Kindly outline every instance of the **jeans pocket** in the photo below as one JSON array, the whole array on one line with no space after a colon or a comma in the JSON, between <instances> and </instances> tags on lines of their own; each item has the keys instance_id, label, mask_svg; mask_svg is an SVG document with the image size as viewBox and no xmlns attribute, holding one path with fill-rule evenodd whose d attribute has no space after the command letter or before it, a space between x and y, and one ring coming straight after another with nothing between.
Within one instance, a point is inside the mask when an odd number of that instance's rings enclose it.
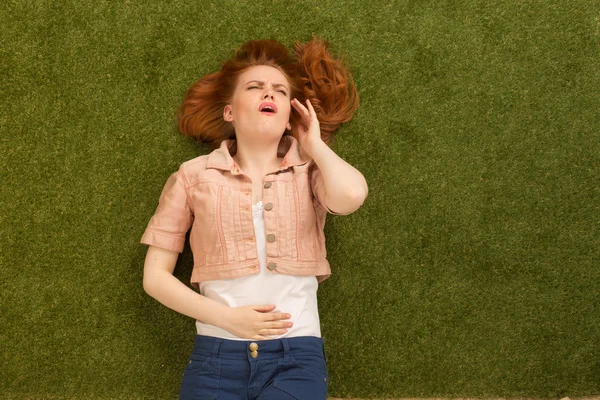
<instances>
[{"instance_id":1,"label":"jeans pocket","mask_svg":"<svg viewBox=\"0 0 600 400\"><path fill-rule=\"evenodd\" d=\"M200 371L207 366L211 359L211 355L198 355L192 354L189 359L185 369L183 373L192 373Z\"/></svg>"},{"instance_id":2,"label":"jeans pocket","mask_svg":"<svg viewBox=\"0 0 600 400\"><path fill-rule=\"evenodd\" d=\"M179 400L216 400L218 396L220 381L220 363L209 355L198 355L192 354L189 359L184 372L180 390Z\"/></svg>"},{"instance_id":3,"label":"jeans pocket","mask_svg":"<svg viewBox=\"0 0 600 400\"><path fill-rule=\"evenodd\" d=\"M328 384L329 380L324 358L317 356L300 356L292 357L290 354L290 361L286 363L280 360L278 364L278 373L274 381L273 386L298 400L327 400Z\"/></svg>"},{"instance_id":4,"label":"jeans pocket","mask_svg":"<svg viewBox=\"0 0 600 400\"><path fill-rule=\"evenodd\" d=\"M313 355L298 355L294 356L290 355L291 361L299 367L316 375L320 377L327 378L328 376L326 362L324 357Z\"/></svg>"}]
</instances>

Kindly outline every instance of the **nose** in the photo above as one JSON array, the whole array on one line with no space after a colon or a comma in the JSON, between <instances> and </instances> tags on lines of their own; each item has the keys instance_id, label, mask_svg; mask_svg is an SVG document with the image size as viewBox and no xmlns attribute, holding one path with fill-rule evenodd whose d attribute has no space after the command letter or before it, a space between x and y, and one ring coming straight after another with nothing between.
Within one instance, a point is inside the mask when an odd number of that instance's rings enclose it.
<instances>
[{"instance_id":1,"label":"nose","mask_svg":"<svg viewBox=\"0 0 600 400\"><path fill-rule=\"evenodd\" d=\"M265 99L269 98L274 99L273 89L269 87L269 88L266 89L264 94L263 95L263 99Z\"/></svg>"}]
</instances>

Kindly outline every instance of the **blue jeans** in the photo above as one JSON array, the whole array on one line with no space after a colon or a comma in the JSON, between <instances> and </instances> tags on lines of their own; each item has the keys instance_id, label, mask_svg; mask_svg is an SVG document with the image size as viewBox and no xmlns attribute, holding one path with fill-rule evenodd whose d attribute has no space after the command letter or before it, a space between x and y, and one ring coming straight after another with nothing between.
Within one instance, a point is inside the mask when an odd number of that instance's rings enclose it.
<instances>
[{"instance_id":1,"label":"blue jeans","mask_svg":"<svg viewBox=\"0 0 600 400\"><path fill-rule=\"evenodd\" d=\"M255 341L237 341L196 334L194 348L185 368L180 391L180 400L315 400L326 400L329 380L324 349L324 340L318 337L306 336Z\"/></svg>"}]
</instances>

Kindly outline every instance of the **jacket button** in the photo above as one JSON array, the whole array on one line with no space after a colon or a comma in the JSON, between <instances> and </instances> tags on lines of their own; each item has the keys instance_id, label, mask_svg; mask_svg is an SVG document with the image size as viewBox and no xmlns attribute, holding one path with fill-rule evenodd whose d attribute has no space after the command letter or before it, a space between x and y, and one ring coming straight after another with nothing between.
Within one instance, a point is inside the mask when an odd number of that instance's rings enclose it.
<instances>
[{"instance_id":1,"label":"jacket button","mask_svg":"<svg viewBox=\"0 0 600 400\"><path fill-rule=\"evenodd\" d=\"M273 204L271 203L267 203L265 206L265 210L269 211L273 208Z\"/></svg>"},{"instance_id":2,"label":"jacket button","mask_svg":"<svg viewBox=\"0 0 600 400\"><path fill-rule=\"evenodd\" d=\"M268 242L274 242L275 240L275 235L273 234L269 234L267 237Z\"/></svg>"},{"instance_id":3,"label":"jacket button","mask_svg":"<svg viewBox=\"0 0 600 400\"><path fill-rule=\"evenodd\" d=\"M271 182L267 182L264 184L264 188L270 188L272 184Z\"/></svg>"},{"instance_id":4,"label":"jacket button","mask_svg":"<svg viewBox=\"0 0 600 400\"><path fill-rule=\"evenodd\" d=\"M276 268L276 264L272 262L269 263L267 268L272 271L273 270Z\"/></svg>"}]
</instances>

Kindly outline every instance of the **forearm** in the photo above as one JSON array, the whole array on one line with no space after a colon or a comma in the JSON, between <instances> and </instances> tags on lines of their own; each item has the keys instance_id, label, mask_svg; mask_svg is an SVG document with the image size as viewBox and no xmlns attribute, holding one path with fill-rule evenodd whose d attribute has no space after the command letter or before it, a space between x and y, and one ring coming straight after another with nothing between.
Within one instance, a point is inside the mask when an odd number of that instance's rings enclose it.
<instances>
[{"instance_id":1,"label":"forearm","mask_svg":"<svg viewBox=\"0 0 600 400\"><path fill-rule=\"evenodd\" d=\"M188 287L177 278L167 271L161 270L156 270L149 276L144 276L144 291L149 295L165 306L175 311L205 323L223 328L224 318L229 307L206 297L196 292Z\"/></svg>"},{"instance_id":2,"label":"forearm","mask_svg":"<svg viewBox=\"0 0 600 400\"><path fill-rule=\"evenodd\" d=\"M367 183L363 175L355 168L340 157L320 139L306 149L306 151L316 163L320 170L322 175L326 192L326 198L327 206L331 209L343 212L355 210L362 205L368 193L368 188Z\"/></svg>"}]
</instances>

